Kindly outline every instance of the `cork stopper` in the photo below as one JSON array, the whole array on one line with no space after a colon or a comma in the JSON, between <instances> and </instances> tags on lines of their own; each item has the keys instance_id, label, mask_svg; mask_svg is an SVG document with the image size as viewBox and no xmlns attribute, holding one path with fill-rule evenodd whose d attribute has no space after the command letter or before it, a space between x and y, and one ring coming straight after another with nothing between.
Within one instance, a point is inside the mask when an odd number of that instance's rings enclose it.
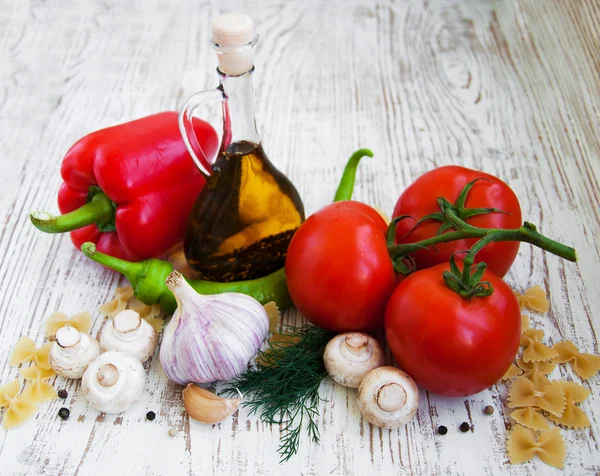
<instances>
[{"instance_id":1,"label":"cork stopper","mask_svg":"<svg viewBox=\"0 0 600 476\"><path fill-rule=\"evenodd\" d=\"M228 13L215 18L212 22L212 32L213 36L212 41L219 46L242 46L251 42L254 38L254 29L252 19L247 15L239 13Z\"/></svg>"},{"instance_id":2,"label":"cork stopper","mask_svg":"<svg viewBox=\"0 0 600 476\"><path fill-rule=\"evenodd\" d=\"M253 48L255 41L254 27L252 19L247 15L239 13L229 13L215 18L212 23L212 40L219 59L219 69L224 73L230 75L240 75L249 71L253 68Z\"/></svg>"}]
</instances>

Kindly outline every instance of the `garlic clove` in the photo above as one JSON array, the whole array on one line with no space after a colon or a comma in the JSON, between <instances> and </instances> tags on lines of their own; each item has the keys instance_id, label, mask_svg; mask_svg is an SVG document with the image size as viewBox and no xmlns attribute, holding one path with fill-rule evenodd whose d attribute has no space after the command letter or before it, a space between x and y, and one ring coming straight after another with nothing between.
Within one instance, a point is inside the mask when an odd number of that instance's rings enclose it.
<instances>
[{"instance_id":1,"label":"garlic clove","mask_svg":"<svg viewBox=\"0 0 600 476\"><path fill-rule=\"evenodd\" d=\"M50 367L59 375L67 378L76 379L81 379L90 362L96 358L101 354L101 349L97 341L91 336L87 334L79 332L76 328L67 324L56 331L56 339L50 350L49 357Z\"/></svg>"},{"instance_id":2,"label":"garlic clove","mask_svg":"<svg viewBox=\"0 0 600 476\"><path fill-rule=\"evenodd\" d=\"M385 362L383 351L377 340L366 334L358 332L350 332L337 335L326 346L323 357L325 366L328 373L334 381L344 386L352 388L358 388L362 380L367 373L376 368L383 366Z\"/></svg>"},{"instance_id":3,"label":"garlic clove","mask_svg":"<svg viewBox=\"0 0 600 476\"><path fill-rule=\"evenodd\" d=\"M145 320L141 318L140 314L134 310L129 309L119 312L112 320L106 322L103 327L99 336L99 343L103 351L116 350L124 351L135 355L142 363L146 361L153 355L158 343L158 335L154 327Z\"/></svg>"},{"instance_id":4,"label":"garlic clove","mask_svg":"<svg viewBox=\"0 0 600 476\"><path fill-rule=\"evenodd\" d=\"M188 384L183 391L183 400L185 408L190 417L203 423L212 424L220 423L237 411L242 400L241 399L229 399L220 397L205 389L194 384Z\"/></svg>"},{"instance_id":5,"label":"garlic clove","mask_svg":"<svg viewBox=\"0 0 600 476\"><path fill-rule=\"evenodd\" d=\"M83 375L81 388L84 396L93 407L104 413L117 413L127 410L139 399L143 391L146 379L144 368L137 357L124 351L107 351L91 362Z\"/></svg>"},{"instance_id":6,"label":"garlic clove","mask_svg":"<svg viewBox=\"0 0 600 476\"><path fill-rule=\"evenodd\" d=\"M389 366L384 366L373 370L364 377L358 389L358 399L359 409L364 418L370 423L380 428L396 428L402 426L412 419L418 409L419 397L418 389L412 378L407 374L399 369Z\"/></svg>"}]
</instances>

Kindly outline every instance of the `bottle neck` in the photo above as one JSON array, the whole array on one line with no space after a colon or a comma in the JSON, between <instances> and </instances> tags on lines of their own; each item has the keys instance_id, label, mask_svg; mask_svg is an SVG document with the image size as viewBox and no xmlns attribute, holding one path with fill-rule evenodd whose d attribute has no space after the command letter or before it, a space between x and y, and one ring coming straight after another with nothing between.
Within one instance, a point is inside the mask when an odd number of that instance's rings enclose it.
<instances>
[{"instance_id":1,"label":"bottle neck","mask_svg":"<svg viewBox=\"0 0 600 476\"><path fill-rule=\"evenodd\" d=\"M258 145L260 142L260 137L256 128L255 117L253 84L252 79L252 75L254 68L249 71L237 76L227 75L218 70L220 77L220 86L226 99L223 102L223 125L222 152L228 151L230 145L243 141L251 142Z\"/></svg>"}]
</instances>

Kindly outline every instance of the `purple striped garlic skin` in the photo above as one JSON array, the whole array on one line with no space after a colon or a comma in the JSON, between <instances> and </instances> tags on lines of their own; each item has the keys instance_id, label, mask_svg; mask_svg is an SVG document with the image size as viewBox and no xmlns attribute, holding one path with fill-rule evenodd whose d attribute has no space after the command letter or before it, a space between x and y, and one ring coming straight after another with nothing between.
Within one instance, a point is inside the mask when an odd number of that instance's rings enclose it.
<instances>
[{"instance_id":1,"label":"purple striped garlic skin","mask_svg":"<svg viewBox=\"0 0 600 476\"><path fill-rule=\"evenodd\" d=\"M178 305L177 309L164 331L160 348L159 359L168 378L176 383L183 385L190 383L209 383L220 380L229 380L238 376L246 369L249 362L257 353L268 333L269 321L266 310L258 301L251 297L240 293L226 293L215 295L202 295L197 293L178 272L173 272L167 279L167 285L174 294Z\"/></svg>"}]
</instances>

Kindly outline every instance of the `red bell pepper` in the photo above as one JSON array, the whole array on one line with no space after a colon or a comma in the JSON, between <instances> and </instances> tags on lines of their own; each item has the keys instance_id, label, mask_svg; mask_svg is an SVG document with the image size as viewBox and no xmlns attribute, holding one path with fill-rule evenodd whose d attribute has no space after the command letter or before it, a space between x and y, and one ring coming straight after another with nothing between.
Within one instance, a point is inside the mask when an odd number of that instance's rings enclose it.
<instances>
[{"instance_id":1,"label":"red bell pepper","mask_svg":"<svg viewBox=\"0 0 600 476\"><path fill-rule=\"evenodd\" d=\"M183 238L187 218L197 197L205 182L186 149L179 131L176 112L163 112L133 121L94 132L77 141L67 153L62 162L61 173L64 182L59 189L58 204L62 215L56 217L45 212L33 212L30 218L34 225L42 231L53 233L71 231L71 239L78 250L84 242L95 242L98 251L128 260L141 260L163 255ZM219 143L215 130L206 122L194 118L194 129L206 156L213 157L216 153Z\"/></svg>"}]
</instances>

